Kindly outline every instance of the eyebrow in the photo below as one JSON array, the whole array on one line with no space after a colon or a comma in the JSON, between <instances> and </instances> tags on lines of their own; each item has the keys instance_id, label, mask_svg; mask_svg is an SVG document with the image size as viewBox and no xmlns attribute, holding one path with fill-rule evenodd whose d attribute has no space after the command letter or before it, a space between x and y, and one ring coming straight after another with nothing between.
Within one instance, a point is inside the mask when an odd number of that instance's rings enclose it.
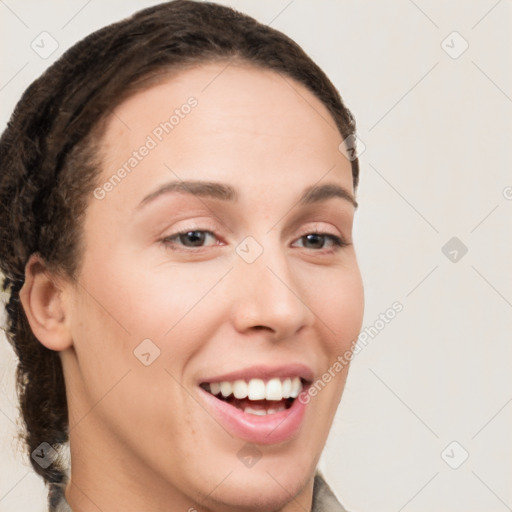
<instances>
[{"instance_id":1,"label":"eyebrow","mask_svg":"<svg viewBox=\"0 0 512 512\"><path fill-rule=\"evenodd\" d=\"M356 208L358 207L358 203L349 191L335 183L327 183L322 185L315 185L307 188L304 192L299 202L300 204L305 205L320 202L332 198L340 198L345 200L352 204Z\"/></svg>"},{"instance_id":2,"label":"eyebrow","mask_svg":"<svg viewBox=\"0 0 512 512\"><path fill-rule=\"evenodd\" d=\"M230 185L224 183L194 180L189 181L175 181L164 184L146 196L140 203L138 209L163 195L175 192L189 194L202 197L208 197L225 201L236 202L239 197L237 190ZM325 184L311 186L305 189L298 203L302 205L308 205L324 201L333 198L340 198L350 203L357 209L358 203L349 191L337 184L333 183L327 183Z\"/></svg>"}]
</instances>

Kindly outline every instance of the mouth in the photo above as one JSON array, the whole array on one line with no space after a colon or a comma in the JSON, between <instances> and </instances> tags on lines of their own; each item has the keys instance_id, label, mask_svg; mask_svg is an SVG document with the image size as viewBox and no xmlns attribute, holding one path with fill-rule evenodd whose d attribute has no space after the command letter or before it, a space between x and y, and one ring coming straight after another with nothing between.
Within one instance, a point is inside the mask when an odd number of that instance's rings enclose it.
<instances>
[{"instance_id":1,"label":"mouth","mask_svg":"<svg viewBox=\"0 0 512 512\"><path fill-rule=\"evenodd\" d=\"M260 444L276 444L291 440L299 434L303 426L309 401L300 399L312 385L315 374L312 369L302 363L291 363L281 366L257 365L228 373L204 378L198 382L199 397L205 408L221 427L233 437Z\"/></svg>"},{"instance_id":2,"label":"mouth","mask_svg":"<svg viewBox=\"0 0 512 512\"><path fill-rule=\"evenodd\" d=\"M281 378L276 377L266 380L255 378L248 380L240 379L232 381L208 382L201 383L200 387L217 399L226 403L248 415L261 416L273 415L290 409L296 399L308 383L302 378L297 376L293 377Z\"/></svg>"},{"instance_id":3,"label":"mouth","mask_svg":"<svg viewBox=\"0 0 512 512\"><path fill-rule=\"evenodd\" d=\"M310 368L301 364L290 364L280 367L258 366L203 380L199 385L199 398L203 401L204 407L223 429L232 436L254 443L265 445L276 444L291 440L297 436L302 428L309 401L299 399L306 393L313 381L314 374Z\"/></svg>"}]
</instances>

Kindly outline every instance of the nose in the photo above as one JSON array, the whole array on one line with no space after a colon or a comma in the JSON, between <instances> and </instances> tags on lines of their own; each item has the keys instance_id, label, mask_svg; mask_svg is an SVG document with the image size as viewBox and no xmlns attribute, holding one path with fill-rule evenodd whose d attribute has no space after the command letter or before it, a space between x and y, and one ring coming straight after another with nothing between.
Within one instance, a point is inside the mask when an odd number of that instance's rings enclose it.
<instances>
[{"instance_id":1,"label":"nose","mask_svg":"<svg viewBox=\"0 0 512 512\"><path fill-rule=\"evenodd\" d=\"M238 332L243 333L260 330L267 330L275 341L291 337L301 329L312 324L315 316L301 287L300 276L294 271L282 250L277 248L271 251L267 246L257 259L251 263L237 256L235 266L231 274L231 279L234 289L232 295L231 310L232 322Z\"/></svg>"}]
</instances>

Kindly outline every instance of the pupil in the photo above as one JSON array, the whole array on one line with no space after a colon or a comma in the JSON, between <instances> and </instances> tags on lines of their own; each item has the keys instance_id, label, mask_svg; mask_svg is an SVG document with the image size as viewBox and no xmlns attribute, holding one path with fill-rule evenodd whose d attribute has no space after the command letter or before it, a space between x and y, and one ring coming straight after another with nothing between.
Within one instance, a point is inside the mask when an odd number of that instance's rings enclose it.
<instances>
[{"instance_id":1,"label":"pupil","mask_svg":"<svg viewBox=\"0 0 512 512\"><path fill-rule=\"evenodd\" d=\"M193 246L200 246L204 242L205 234L201 231L190 231L180 235L180 240L184 245Z\"/></svg>"},{"instance_id":2,"label":"pupil","mask_svg":"<svg viewBox=\"0 0 512 512\"><path fill-rule=\"evenodd\" d=\"M311 242L314 247L322 246L323 244L323 235L315 234L314 233L306 235L306 238L307 242Z\"/></svg>"}]
</instances>

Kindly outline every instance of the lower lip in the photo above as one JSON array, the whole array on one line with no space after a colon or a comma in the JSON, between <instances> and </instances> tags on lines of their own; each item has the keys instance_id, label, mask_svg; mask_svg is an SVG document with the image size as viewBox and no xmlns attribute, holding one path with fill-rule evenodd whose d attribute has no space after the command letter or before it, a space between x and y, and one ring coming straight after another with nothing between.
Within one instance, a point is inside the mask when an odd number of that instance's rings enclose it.
<instances>
[{"instance_id":1,"label":"lower lip","mask_svg":"<svg viewBox=\"0 0 512 512\"><path fill-rule=\"evenodd\" d=\"M214 418L232 435L253 443L269 445L284 442L295 436L301 427L306 409L306 405L297 398L293 401L291 407L286 410L262 416L247 413L215 397L210 393L200 388L201 394Z\"/></svg>"}]
</instances>

